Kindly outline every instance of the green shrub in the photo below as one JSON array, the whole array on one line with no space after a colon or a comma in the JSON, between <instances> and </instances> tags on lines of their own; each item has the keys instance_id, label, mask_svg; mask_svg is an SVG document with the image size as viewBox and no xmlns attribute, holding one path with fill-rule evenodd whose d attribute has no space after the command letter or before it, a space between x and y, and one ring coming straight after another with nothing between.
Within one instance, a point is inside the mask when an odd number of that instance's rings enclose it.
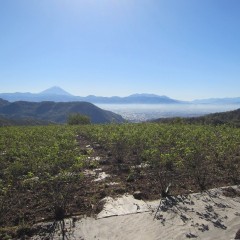
<instances>
[{"instance_id":1,"label":"green shrub","mask_svg":"<svg viewBox=\"0 0 240 240\"><path fill-rule=\"evenodd\" d=\"M67 123L70 125L81 125L90 124L91 122L89 117L88 116L77 113L72 113L74 114L70 114L68 117Z\"/></svg>"}]
</instances>

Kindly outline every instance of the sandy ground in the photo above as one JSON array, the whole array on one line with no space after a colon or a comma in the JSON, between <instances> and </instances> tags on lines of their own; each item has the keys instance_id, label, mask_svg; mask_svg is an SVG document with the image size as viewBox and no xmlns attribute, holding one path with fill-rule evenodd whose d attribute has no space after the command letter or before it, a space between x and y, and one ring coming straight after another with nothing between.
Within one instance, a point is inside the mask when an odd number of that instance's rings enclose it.
<instances>
[{"instance_id":1,"label":"sandy ground","mask_svg":"<svg viewBox=\"0 0 240 240\"><path fill-rule=\"evenodd\" d=\"M105 204L102 212L100 212L96 218L83 218L73 223L72 219L65 220L69 232L68 239L87 240L142 240L173 239L187 239L191 238L195 239L214 240L229 240L234 239L237 230L240 229L240 197L227 197L223 195L224 188L220 189L213 189L203 193L198 193L192 194L186 197L178 197L173 200L164 200L158 209L160 201L146 202L134 199L132 195L125 195L117 199L107 198L103 200ZM56 232L54 239L61 239ZM233 187L240 192L240 187Z\"/></svg>"}]
</instances>

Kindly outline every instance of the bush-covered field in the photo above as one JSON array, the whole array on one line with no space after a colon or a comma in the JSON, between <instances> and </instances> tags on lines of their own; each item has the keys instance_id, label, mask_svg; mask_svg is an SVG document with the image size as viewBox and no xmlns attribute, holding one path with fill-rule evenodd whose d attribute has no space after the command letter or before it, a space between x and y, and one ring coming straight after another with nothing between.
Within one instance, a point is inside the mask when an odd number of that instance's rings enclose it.
<instances>
[{"instance_id":1,"label":"bush-covered field","mask_svg":"<svg viewBox=\"0 0 240 240\"><path fill-rule=\"evenodd\" d=\"M143 198L150 199L159 198L160 193L170 182L172 186L172 194L185 193L192 191L205 190L212 187L240 183L240 129L226 126L216 126L177 124L140 123L142 124L125 124L69 126L15 127L0 127L0 238L8 239L26 234L31 235L35 230L31 229L35 223L52 219L61 220L66 216L82 214L93 214L100 210L99 201L106 196L113 196L127 192L141 191ZM111 176L101 181L93 181L94 176L85 172L100 168ZM110 184L117 181L117 184Z\"/></svg>"}]
</instances>

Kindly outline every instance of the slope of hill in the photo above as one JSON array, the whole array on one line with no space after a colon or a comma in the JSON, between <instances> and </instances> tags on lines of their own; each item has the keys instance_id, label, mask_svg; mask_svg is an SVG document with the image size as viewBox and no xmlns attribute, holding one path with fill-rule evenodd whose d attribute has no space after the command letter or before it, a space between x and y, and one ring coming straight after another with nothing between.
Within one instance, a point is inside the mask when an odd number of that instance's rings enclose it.
<instances>
[{"instance_id":1,"label":"slope of hill","mask_svg":"<svg viewBox=\"0 0 240 240\"><path fill-rule=\"evenodd\" d=\"M216 125L227 124L232 125L238 127L240 127L240 109L236 109L238 110L223 112L210 114L203 116L199 117L181 118L162 118L154 120L154 122L172 123L177 122L181 122L193 124L193 123L204 124L209 124Z\"/></svg>"},{"instance_id":2,"label":"slope of hill","mask_svg":"<svg viewBox=\"0 0 240 240\"><path fill-rule=\"evenodd\" d=\"M8 101L4 100L0 98L0 107L5 105L8 104Z\"/></svg>"},{"instance_id":3,"label":"slope of hill","mask_svg":"<svg viewBox=\"0 0 240 240\"><path fill-rule=\"evenodd\" d=\"M1 116L0 117L0 127L7 126L32 126L41 125L41 126L45 125L54 124L53 122L47 121L31 118L8 118Z\"/></svg>"},{"instance_id":4,"label":"slope of hill","mask_svg":"<svg viewBox=\"0 0 240 240\"><path fill-rule=\"evenodd\" d=\"M0 114L3 117L13 119L32 118L40 120L56 122L57 123L62 123L66 122L67 118L70 113L80 113L86 115L90 117L92 123L97 123L124 122L124 119L120 115L113 113L109 111L103 110L90 103L86 102L57 102L59 103L53 102L33 102L19 101L11 103L6 101L0 101Z\"/></svg>"}]
</instances>

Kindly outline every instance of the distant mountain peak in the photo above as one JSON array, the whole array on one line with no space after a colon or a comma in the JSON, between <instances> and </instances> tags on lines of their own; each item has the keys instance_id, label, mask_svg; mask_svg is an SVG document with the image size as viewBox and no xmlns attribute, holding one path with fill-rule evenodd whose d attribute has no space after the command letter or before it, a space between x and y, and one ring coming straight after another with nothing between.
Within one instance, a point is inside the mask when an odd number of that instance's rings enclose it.
<instances>
[{"instance_id":1,"label":"distant mountain peak","mask_svg":"<svg viewBox=\"0 0 240 240\"><path fill-rule=\"evenodd\" d=\"M53 86L53 87L47 89L39 93L39 94L44 95L58 95L71 96L73 95L67 92L61 88L57 86Z\"/></svg>"},{"instance_id":2,"label":"distant mountain peak","mask_svg":"<svg viewBox=\"0 0 240 240\"><path fill-rule=\"evenodd\" d=\"M164 98L169 99L169 97L165 96L160 96L155 94L143 93L135 93L137 94L133 94L128 97L152 97L157 98L155 97L160 98Z\"/></svg>"}]
</instances>

